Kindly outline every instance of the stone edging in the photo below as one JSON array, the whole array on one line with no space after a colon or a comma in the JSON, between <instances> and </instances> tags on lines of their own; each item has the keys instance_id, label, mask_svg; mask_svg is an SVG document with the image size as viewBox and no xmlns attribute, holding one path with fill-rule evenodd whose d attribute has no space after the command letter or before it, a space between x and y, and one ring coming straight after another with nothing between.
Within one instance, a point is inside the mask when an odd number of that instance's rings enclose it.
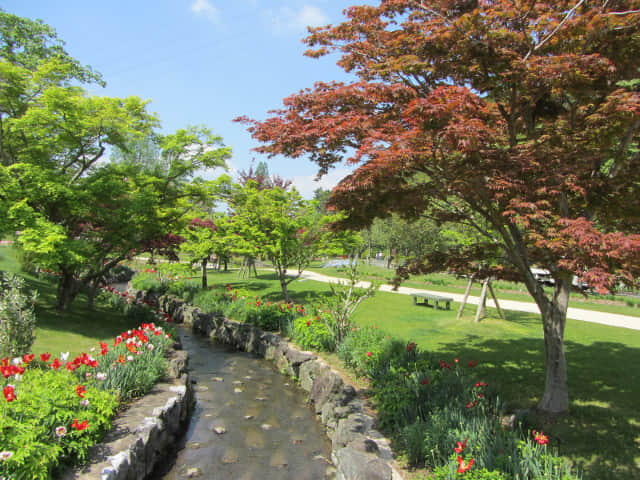
<instances>
[{"instance_id":1,"label":"stone edging","mask_svg":"<svg viewBox=\"0 0 640 480\"><path fill-rule=\"evenodd\" d=\"M356 390L351 386L345 385L341 377L325 362L312 353L298 350L276 334L263 331L251 325L206 314L199 309L172 295L156 296L137 290L136 298L151 301L171 316L176 323L183 323L191 327L195 333L215 338L240 350L255 353L267 359L273 360L278 368L298 380L302 388L309 392L309 399L325 428L332 445L332 460L336 469L336 480L398 480L403 477L393 465L393 456L390 446L390 441L374 428L375 418L365 412L362 402L356 398Z\"/></svg>"},{"instance_id":2,"label":"stone edging","mask_svg":"<svg viewBox=\"0 0 640 480\"><path fill-rule=\"evenodd\" d=\"M130 407L115 418L112 427L101 443L92 448L90 455L91 460L89 464L66 471L61 480L139 480L147 478L173 448L177 440L183 433L190 417L194 401L193 389L187 372L188 352L174 349L180 345L176 344L168 353L169 364L168 371L169 380L156 384L148 394L134 402Z\"/></svg>"}]
</instances>

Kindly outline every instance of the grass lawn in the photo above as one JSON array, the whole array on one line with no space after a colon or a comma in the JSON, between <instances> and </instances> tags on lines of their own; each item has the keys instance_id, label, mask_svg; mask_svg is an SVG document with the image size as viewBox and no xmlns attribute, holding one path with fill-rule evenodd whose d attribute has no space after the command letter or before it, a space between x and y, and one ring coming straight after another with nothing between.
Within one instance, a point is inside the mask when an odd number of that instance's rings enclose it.
<instances>
[{"instance_id":1,"label":"grass lawn","mask_svg":"<svg viewBox=\"0 0 640 480\"><path fill-rule=\"evenodd\" d=\"M570 307L640 317L640 299L636 297L589 295L587 297L574 291L571 295ZM468 281L463 278L457 278L453 275L442 273L412 276L408 281L402 282L402 286L432 290L450 293L464 294ZM524 284L502 281L491 282L499 299L532 302L531 296L527 293ZM358 267L363 280L372 280L390 284L395 275L395 271L380 267L368 265L362 265ZM330 276L345 277L344 272L339 268L333 267L321 268L317 267L309 269L315 272ZM480 296L481 290L481 283L475 282L470 294L474 296ZM547 291L551 292L551 287L544 287Z\"/></svg>"},{"instance_id":2,"label":"grass lawn","mask_svg":"<svg viewBox=\"0 0 640 480\"><path fill-rule=\"evenodd\" d=\"M571 404L570 415L552 423L541 420L538 428L550 434L553 444L583 470L585 479L640 479L640 412L637 407L640 396L640 331L631 330L569 320L566 327L565 346L568 361ZM455 320L458 304L452 305L452 310L446 311L413 305L410 296L380 292L362 304L354 318L359 325L375 325L394 336L417 343L422 349L432 352L435 360L443 359L449 361L458 358L466 364L470 359L479 361L474 373L493 387L512 410L528 408L535 405L543 392L545 375L543 334L539 316L518 312L506 311L507 321L501 320L493 309L488 310L489 316L478 323L474 323L475 307L469 305L460 321ZM259 271L259 277L242 281L235 272L209 274L210 283L231 285L235 288L244 288L267 300L278 301L283 298L274 273ZM290 283L290 292L295 302L318 304L330 291L326 284L306 280Z\"/></svg>"},{"instance_id":3,"label":"grass lawn","mask_svg":"<svg viewBox=\"0 0 640 480\"><path fill-rule=\"evenodd\" d=\"M56 290L56 283L54 278L40 278L24 273L15 258L13 249L8 246L0 246L0 271L12 272L17 273L24 277L27 289L39 291L39 298L36 307L37 328L35 332L36 339L31 351L37 354L48 351L54 355L68 351L72 357L82 352L87 352L94 347L99 347L98 341L112 341L115 336L124 331L139 326L133 321L97 302L93 312L87 309L87 296L82 294L73 303L71 312L60 312L54 309Z\"/></svg>"}]
</instances>

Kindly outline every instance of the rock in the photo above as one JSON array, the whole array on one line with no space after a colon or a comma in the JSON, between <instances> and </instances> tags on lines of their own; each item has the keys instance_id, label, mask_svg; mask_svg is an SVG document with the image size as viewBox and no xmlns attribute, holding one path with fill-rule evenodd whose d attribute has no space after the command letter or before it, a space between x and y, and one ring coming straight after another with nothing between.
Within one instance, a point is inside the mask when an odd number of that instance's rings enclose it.
<instances>
[{"instance_id":1,"label":"rock","mask_svg":"<svg viewBox=\"0 0 640 480\"><path fill-rule=\"evenodd\" d=\"M212 379L211 380L215 382L224 382L224 379L221 377L212 377Z\"/></svg>"},{"instance_id":2,"label":"rock","mask_svg":"<svg viewBox=\"0 0 640 480\"><path fill-rule=\"evenodd\" d=\"M234 393L237 394L242 393L244 390L240 388L234 388Z\"/></svg>"},{"instance_id":3,"label":"rock","mask_svg":"<svg viewBox=\"0 0 640 480\"><path fill-rule=\"evenodd\" d=\"M227 429L225 425L221 422L214 422L211 427L211 428L216 434L221 435L227 432Z\"/></svg>"},{"instance_id":4,"label":"rock","mask_svg":"<svg viewBox=\"0 0 640 480\"><path fill-rule=\"evenodd\" d=\"M199 468L195 467L193 468L188 468L185 475L186 478L194 478L201 477L203 472Z\"/></svg>"},{"instance_id":5,"label":"rock","mask_svg":"<svg viewBox=\"0 0 640 480\"><path fill-rule=\"evenodd\" d=\"M392 480L393 476L393 472L390 466L375 455L359 451L346 447L333 452L332 456L337 469L336 480Z\"/></svg>"},{"instance_id":6,"label":"rock","mask_svg":"<svg viewBox=\"0 0 640 480\"><path fill-rule=\"evenodd\" d=\"M266 423L261 425L261 428L266 431L271 430L273 428L272 425L268 424L267 425Z\"/></svg>"},{"instance_id":7,"label":"rock","mask_svg":"<svg viewBox=\"0 0 640 480\"><path fill-rule=\"evenodd\" d=\"M243 418L246 420L252 420L256 417L253 415L245 415Z\"/></svg>"}]
</instances>

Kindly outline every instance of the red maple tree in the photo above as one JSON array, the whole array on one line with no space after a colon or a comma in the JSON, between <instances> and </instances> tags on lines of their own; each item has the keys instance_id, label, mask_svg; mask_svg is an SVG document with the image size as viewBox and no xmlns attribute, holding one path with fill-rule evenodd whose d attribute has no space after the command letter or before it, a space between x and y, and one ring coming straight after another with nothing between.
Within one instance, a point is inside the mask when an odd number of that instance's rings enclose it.
<instances>
[{"instance_id":1,"label":"red maple tree","mask_svg":"<svg viewBox=\"0 0 640 480\"><path fill-rule=\"evenodd\" d=\"M376 6L355 6L345 10L346 20L341 24L309 30L307 56L318 57L335 51L342 52L338 65L358 78L352 83L319 83L284 100L284 106L264 122L241 118L261 145L257 150L270 155L309 156L323 173L344 159L358 167L331 192L333 205L348 212L351 226L365 226L374 218L397 212L407 216L429 215L436 220L462 222L476 229L482 239L474 245L422 259L411 271L431 271L446 268L469 269L473 262L492 259L490 274L522 281L541 310L546 356L546 385L539 409L556 413L568 410L569 400L563 337L573 275L594 286L614 290L621 282L632 285L640 270L640 156L638 145L640 126L640 93L634 89L640 55L640 1L586 2L582 0L543 2L516 0L383 0ZM549 270L556 283L552 294L545 293L530 271L533 266Z\"/></svg>"}]
</instances>

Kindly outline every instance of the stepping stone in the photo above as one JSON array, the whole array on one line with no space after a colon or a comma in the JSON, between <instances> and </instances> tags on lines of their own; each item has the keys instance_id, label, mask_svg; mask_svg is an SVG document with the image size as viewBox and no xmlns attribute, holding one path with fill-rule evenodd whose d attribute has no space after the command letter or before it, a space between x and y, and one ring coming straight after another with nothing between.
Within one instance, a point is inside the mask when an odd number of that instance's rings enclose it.
<instances>
[{"instance_id":1,"label":"stepping stone","mask_svg":"<svg viewBox=\"0 0 640 480\"><path fill-rule=\"evenodd\" d=\"M271 430L273 428L272 425L266 423L261 425L261 428L266 431Z\"/></svg>"},{"instance_id":2,"label":"stepping stone","mask_svg":"<svg viewBox=\"0 0 640 480\"><path fill-rule=\"evenodd\" d=\"M188 442L186 446L187 448L196 450L205 447L203 446L206 446L199 442Z\"/></svg>"},{"instance_id":3,"label":"stepping stone","mask_svg":"<svg viewBox=\"0 0 640 480\"><path fill-rule=\"evenodd\" d=\"M212 379L211 380L215 382L222 382L225 380L221 377L212 377Z\"/></svg>"},{"instance_id":4,"label":"stepping stone","mask_svg":"<svg viewBox=\"0 0 640 480\"><path fill-rule=\"evenodd\" d=\"M242 385L244 383L241 381L235 380L237 381L233 381L232 384L238 386L238 385Z\"/></svg>"},{"instance_id":5,"label":"stepping stone","mask_svg":"<svg viewBox=\"0 0 640 480\"><path fill-rule=\"evenodd\" d=\"M243 418L246 420L252 420L256 417L253 415L245 415Z\"/></svg>"},{"instance_id":6,"label":"stepping stone","mask_svg":"<svg viewBox=\"0 0 640 480\"><path fill-rule=\"evenodd\" d=\"M244 390L240 388L234 388L234 393L239 394L237 393L242 393Z\"/></svg>"},{"instance_id":7,"label":"stepping stone","mask_svg":"<svg viewBox=\"0 0 640 480\"><path fill-rule=\"evenodd\" d=\"M256 397L255 400L263 402L263 401L267 401L268 399L265 397Z\"/></svg>"}]
</instances>

